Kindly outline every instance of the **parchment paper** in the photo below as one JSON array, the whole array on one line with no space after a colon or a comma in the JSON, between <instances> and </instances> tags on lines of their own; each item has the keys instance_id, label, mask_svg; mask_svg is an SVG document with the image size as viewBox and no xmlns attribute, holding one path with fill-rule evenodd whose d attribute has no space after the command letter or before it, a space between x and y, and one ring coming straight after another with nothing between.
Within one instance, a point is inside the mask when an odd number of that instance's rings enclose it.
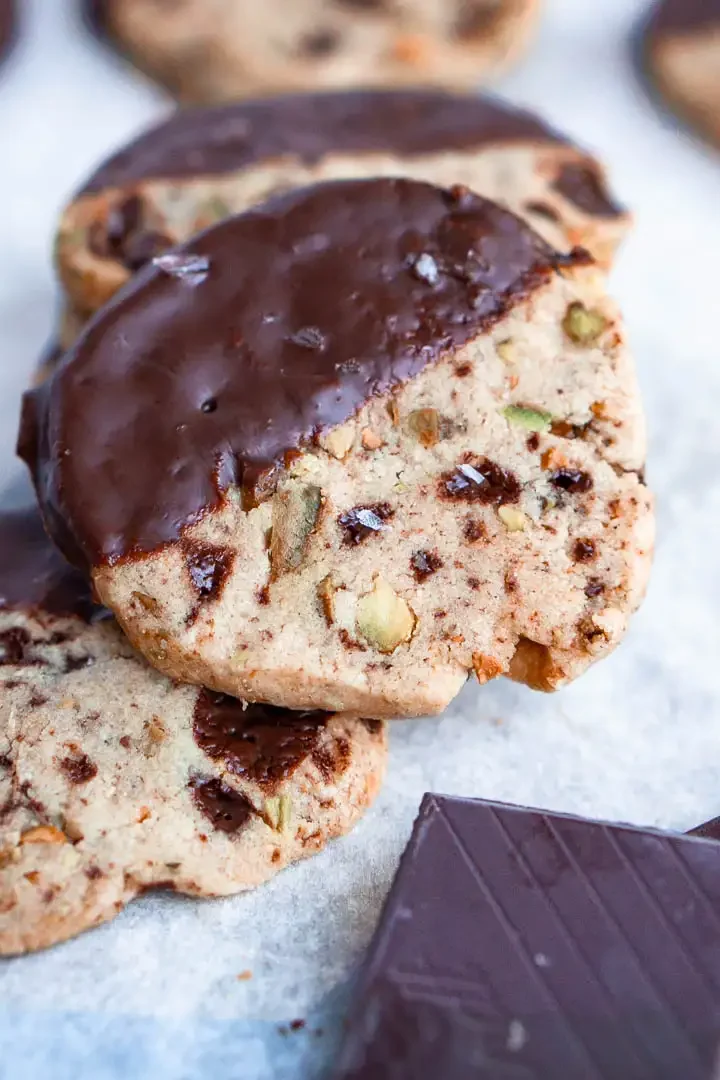
<instances>
[{"instance_id":1,"label":"parchment paper","mask_svg":"<svg viewBox=\"0 0 720 1080\"><path fill-rule=\"evenodd\" d=\"M253 894L225 901L197 902L159 894L134 904L116 922L45 954L0 963L0 1079L38 1080L170 1080L315 1078L333 1054L353 972L368 940L424 790L495 798L682 830L720 812L720 528L719 157L681 132L637 89L628 41L643 4L640 0L549 0L541 36L528 60L498 88L509 98L544 111L555 123L601 153L611 166L617 192L637 211L638 224L611 282L622 301L638 361L651 426L650 480L659 497L659 543L651 593L626 642L616 654L566 691L548 698L503 682L469 686L441 720L398 723L392 729L389 775L382 796L355 834ZM58 208L101 156L169 108L168 101L79 31L69 0L24 0L27 33L0 79L0 487L8 487L19 468L12 458L19 395L52 328L57 299L49 260ZM304 1029L287 1031L293 1019L306 1020Z\"/></svg>"}]
</instances>

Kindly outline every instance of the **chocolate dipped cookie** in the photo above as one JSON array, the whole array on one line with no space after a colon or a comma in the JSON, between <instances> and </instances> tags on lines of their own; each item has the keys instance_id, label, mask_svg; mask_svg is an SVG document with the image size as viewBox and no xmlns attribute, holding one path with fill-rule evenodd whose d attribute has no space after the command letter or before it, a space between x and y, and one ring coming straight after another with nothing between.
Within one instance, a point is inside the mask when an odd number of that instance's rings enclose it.
<instances>
[{"instance_id":1,"label":"chocolate dipped cookie","mask_svg":"<svg viewBox=\"0 0 720 1080\"><path fill-rule=\"evenodd\" d=\"M659 0L644 28L643 56L646 72L669 105L715 144L720 146L720 0Z\"/></svg>"},{"instance_id":2,"label":"chocolate dipped cookie","mask_svg":"<svg viewBox=\"0 0 720 1080\"><path fill-rule=\"evenodd\" d=\"M604 276L585 250L560 255L516 215L460 186L448 190L406 179L331 181L289 193L209 229L182 248L155 258L93 319L47 383L26 396L19 450L32 469L46 524L69 558L90 568L96 590L149 661L168 676L250 700L384 717L439 713L473 671L482 683L504 673L546 690L574 679L619 642L645 588L653 541L652 503L642 478L646 429L620 315L605 294Z\"/></svg>"},{"instance_id":3,"label":"chocolate dipped cookie","mask_svg":"<svg viewBox=\"0 0 720 1080\"><path fill-rule=\"evenodd\" d=\"M445 186L460 183L520 213L559 251L583 245L603 264L609 264L631 221L610 193L599 162L532 115L487 97L458 96L430 89L295 95L204 110L180 112L118 152L97 170L63 213L56 245L56 260L70 310L60 340L67 347L84 321L151 259L216 222L243 211L277 193L325 180L403 175Z\"/></svg>"},{"instance_id":4,"label":"chocolate dipped cookie","mask_svg":"<svg viewBox=\"0 0 720 1080\"><path fill-rule=\"evenodd\" d=\"M0 956L46 947L114 917L132 898L152 888L167 888L197 896L225 896L263 883L289 863L320 850L330 838L348 832L377 793L386 761L385 735L381 724L314 711L298 714L266 706L253 706L194 687L177 685L155 672L131 647L108 612L94 604L85 578L67 565L46 537L36 508L0 514Z\"/></svg>"}]
</instances>

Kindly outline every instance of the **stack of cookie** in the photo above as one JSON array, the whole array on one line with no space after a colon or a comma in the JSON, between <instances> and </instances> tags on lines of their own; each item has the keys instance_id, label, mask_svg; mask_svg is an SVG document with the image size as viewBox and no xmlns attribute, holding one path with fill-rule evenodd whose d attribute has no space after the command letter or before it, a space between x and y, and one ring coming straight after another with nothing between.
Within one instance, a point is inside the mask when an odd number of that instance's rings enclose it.
<instances>
[{"instance_id":1,"label":"stack of cookie","mask_svg":"<svg viewBox=\"0 0 720 1080\"><path fill-rule=\"evenodd\" d=\"M629 222L611 198L599 163L535 119L490 101L431 91L378 91L298 95L178 114L116 155L88 181L63 216L56 250L66 301L59 354L24 401L19 450L32 472L46 533L35 508L4 517L0 531L0 645L4 651L0 710L0 954L38 948L109 918L145 888L165 886L196 895L222 895L250 887L352 827L378 790L386 757L385 719L440 713L472 674L482 683L504 674L544 691L568 683L619 643L644 590L652 547L652 507L642 476L645 445L642 411L620 316L605 294L605 271Z\"/></svg>"}]
</instances>

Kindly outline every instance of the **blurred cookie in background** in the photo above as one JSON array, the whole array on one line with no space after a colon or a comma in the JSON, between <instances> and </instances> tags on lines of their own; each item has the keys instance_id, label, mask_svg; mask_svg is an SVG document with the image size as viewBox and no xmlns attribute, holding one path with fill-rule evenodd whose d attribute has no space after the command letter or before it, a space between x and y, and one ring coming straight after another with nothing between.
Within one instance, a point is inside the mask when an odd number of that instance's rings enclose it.
<instances>
[{"instance_id":1,"label":"blurred cookie in background","mask_svg":"<svg viewBox=\"0 0 720 1080\"><path fill-rule=\"evenodd\" d=\"M540 0L262 0L185 0L179 3L159 3L155 0L84 0L89 23L181 101L192 103L218 103L262 92L330 87L398 85L425 83L471 88L504 68L525 49L535 25Z\"/></svg>"},{"instance_id":2,"label":"blurred cookie in background","mask_svg":"<svg viewBox=\"0 0 720 1080\"><path fill-rule=\"evenodd\" d=\"M645 70L671 107L716 144L720 144L720 0L662 0L652 12L645 26L642 50Z\"/></svg>"},{"instance_id":3,"label":"blurred cookie in background","mask_svg":"<svg viewBox=\"0 0 720 1080\"><path fill-rule=\"evenodd\" d=\"M62 215L55 256L69 307L59 336L63 346L70 346L85 321L146 263L223 218L238 214L278 193L324 180L381 176L405 176L442 185L461 184L518 212L559 251L581 245L607 267L630 226L630 216L611 195L601 163L536 117L490 97L458 95L438 90L398 90L394 91L343 91L285 96L180 112L120 150L94 173Z\"/></svg>"}]
</instances>

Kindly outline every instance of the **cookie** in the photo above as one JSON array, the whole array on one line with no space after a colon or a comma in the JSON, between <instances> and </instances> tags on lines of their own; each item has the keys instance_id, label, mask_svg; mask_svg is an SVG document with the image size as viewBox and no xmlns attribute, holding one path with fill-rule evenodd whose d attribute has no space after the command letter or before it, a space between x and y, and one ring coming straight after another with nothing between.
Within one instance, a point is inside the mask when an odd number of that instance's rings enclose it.
<instances>
[{"instance_id":1,"label":"cookie","mask_svg":"<svg viewBox=\"0 0 720 1080\"><path fill-rule=\"evenodd\" d=\"M10 51L15 43L18 17L18 13L16 0L0 0L0 60L4 59Z\"/></svg>"},{"instance_id":2,"label":"cookie","mask_svg":"<svg viewBox=\"0 0 720 1080\"><path fill-rule=\"evenodd\" d=\"M520 112L493 99L417 90L398 92L352 92L292 96L177 114L122 150L101 167L64 212L56 244L57 264L75 323L80 325L150 259L222 218L243 211L278 192L329 179L380 176L407 176L448 186L460 182L522 214L560 251L576 245L587 246L600 261L608 264L631 222L609 193L601 165L529 113Z\"/></svg>"},{"instance_id":3,"label":"cookie","mask_svg":"<svg viewBox=\"0 0 720 1080\"><path fill-rule=\"evenodd\" d=\"M547 689L574 678L619 642L644 590L652 543L652 504L640 476L646 443L641 405L620 317L604 293L604 276L584 250L560 256L516 216L462 187L446 190L406 179L330 182L293 192L212 228L144 270L95 318L46 384L26 396L19 450L33 471L47 524L70 558L91 566L95 587L139 649L167 675L253 700L387 717L440 712L474 669L481 682L505 672Z\"/></svg>"},{"instance_id":4,"label":"cookie","mask_svg":"<svg viewBox=\"0 0 720 1080\"><path fill-rule=\"evenodd\" d=\"M0 956L46 947L114 917L132 898L151 888L169 888L196 896L224 896L261 884L289 863L319 850L329 838L348 832L378 791L386 755L383 724L316 712L301 714L241 702L192 687L180 686L157 674L135 653L107 612L93 605L84 578L66 566L45 535L36 508L0 515Z\"/></svg>"},{"instance_id":5,"label":"cookie","mask_svg":"<svg viewBox=\"0 0 720 1080\"><path fill-rule=\"evenodd\" d=\"M525 48L535 27L538 0L292 0L264 0L185 0L180 4L159 4L154 0L89 0L90 21L141 68L183 102L208 104L229 101L259 93L311 88L437 84L470 89L507 66Z\"/></svg>"},{"instance_id":6,"label":"cookie","mask_svg":"<svg viewBox=\"0 0 720 1080\"><path fill-rule=\"evenodd\" d=\"M673 109L714 142L720 145L720 0L660 0L644 28L643 55L645 68L660 92Z\"/></svg>"}]
</instances>

